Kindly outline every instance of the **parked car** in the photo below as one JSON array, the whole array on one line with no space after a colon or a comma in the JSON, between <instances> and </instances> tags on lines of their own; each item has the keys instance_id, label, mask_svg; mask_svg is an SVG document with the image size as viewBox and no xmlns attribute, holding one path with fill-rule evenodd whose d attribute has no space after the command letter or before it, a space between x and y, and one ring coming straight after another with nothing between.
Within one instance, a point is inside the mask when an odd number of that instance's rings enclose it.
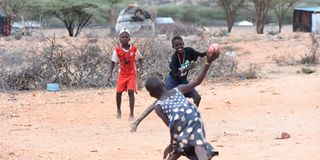
<instances>
[{"instance_id":1,"label":"parked car","mask_svg":"<svg viewBox=\"0 0 320 160\"><path fill-rule=\"evenodd\" d=\"M155 31L155 26L154 21L153 21L149 12L139 6L136 6L130 5L125 9L121 11L117 19L117 22L115 26L115 31L118 33L125 27L129 29L130 32L136 35L154 35Z\"/></svg>"}]
</instances>

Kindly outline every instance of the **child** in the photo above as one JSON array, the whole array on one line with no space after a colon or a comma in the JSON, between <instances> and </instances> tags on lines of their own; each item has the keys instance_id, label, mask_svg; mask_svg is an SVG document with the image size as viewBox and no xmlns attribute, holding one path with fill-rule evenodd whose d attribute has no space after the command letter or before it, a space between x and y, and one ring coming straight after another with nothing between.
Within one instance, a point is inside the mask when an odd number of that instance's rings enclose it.
<instances>
[{"instance_id":1,"label":"child","mask_svg":"<svg viewBox=\"0 0 320 160\"><path fill-rule=\"evenodd\" d=\"M165 81L165 85L167 90L172 89L177 86L181 84L185 84L189 83L187 79L187 76L189 72L193 67L194 69L195 61L199 58L197 57L202 57L206 56L207 52L205 52L201 53L197 51L190 47L184 47L184 43L182 37L180 36L174 36L172 40L172 46L175 50L175 53L172 55L170 65L170 70L171 70L168 77L167 77ZM198 107L202 98L194 88L191 92L185 94L186 97L193 98L194 102Z\"/></svg>"},{"instance_id":2,"label":"child","mask_svg":"<svg viewBox=\"0 0 320 160\"><path fill-rule=\"evenodd\" d=\"M122 92L127 91L128 91L129 98L130 114L130 120L133 120L134 116L134 102L135 104L134 92L137 92L136 87L136 83L137 69L136 60L138 60L139 64L139 69L142 74L142 56L136 46L132 45L129 44L130 38L130 33L128 29L127 28L123 28L120 32L119 36L119 40L121 44L121 46L116 48L113 52L111 60L112 60L109 74L109 78L113 77L112 76L112 73L116 62L120 62L120 71L118 76L116 93L117 113L117 118L121 118L121 104Z\"/></svg>"},{"instance_id":3,"label":"child","mask_svg":"<svg viewBox=\"0 0 320 160\"><path fill-rule=\"evenodd\" d=\"M203 57L208 53L206 52L201 53L190 47L184 47L184 43L182 37L180 36L176 36L172 38L172 48L175 49L175 53L172 55L170 65L170 70L171 70L168 76L165 81L165 86L168 90L173 88L179 85L180 84L185 84L189 83L187 79L188 72L194 67L195 63L194 63L198 58L199 57ZM136 121L132 123L131 128L131 132L135 132L140 122L149 114L153 111L154 107L154 103L148 107ZM186 97L193 98L194 103L198 106L199 106L201 98L201 97L195 89L194 89L189 93L185 94Z\"/></svg>"},{"instance_id":4,"label":"child","mask_svg":"<svg viewBox=\"0 0 320 160\"><path fill-rule=\"evenodd\" d=\"M171 137L170 144L165 150L165 158L167 153L173 150L169 156L168 160L173 160L178 159L181 155L185 155L190 159L207 160L218 154L209 143L208 144L205 138L205 132L201 117L199 112L197 106L187 101L187 100L184 94L189 93L198 85L202 82L210 66L211 62L219 56L219 49L217 48L207 55L207 61L203 69L197 79L187 84L183 84L179 85L173 89L167 90L164 86L162 82L155 78L149 78L146 82L145 86L151 96L157 99L155 106L155 110L157 114L169 128Z\"/></svg>"}]
</instances>

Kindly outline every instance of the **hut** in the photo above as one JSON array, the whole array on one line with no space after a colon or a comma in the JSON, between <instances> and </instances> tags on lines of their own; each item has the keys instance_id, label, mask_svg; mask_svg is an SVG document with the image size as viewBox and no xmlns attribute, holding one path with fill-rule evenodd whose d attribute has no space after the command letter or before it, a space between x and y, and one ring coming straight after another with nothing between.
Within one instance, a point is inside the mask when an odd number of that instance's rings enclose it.
<instances>
[{"instance_id":1,"label":"hut","mask_svg":"<svg viewBox=\"0 0 320 160\"><path fill-rule=\"evenodd\" d=\"M320 7L309 7L305 8L296 8L294 9L293 22L293 30L294 32L298 31L307 32L320 32Z\"/></svg>"}]
</instances>

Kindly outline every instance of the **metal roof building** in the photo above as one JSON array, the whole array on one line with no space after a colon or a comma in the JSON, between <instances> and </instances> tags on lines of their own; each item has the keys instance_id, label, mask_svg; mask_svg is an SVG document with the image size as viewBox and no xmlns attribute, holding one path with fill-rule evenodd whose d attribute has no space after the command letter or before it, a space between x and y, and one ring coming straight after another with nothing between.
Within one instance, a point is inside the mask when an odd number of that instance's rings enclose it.
<instances>
[{"instance_id":1,"label":"metal roof building","mask_svg":"<svg viewBox=\"0 0 320 160\"><path fill-rule=\"evenodd\" d=\"M156 24L174 24L175 23L174 20L170 17L157 17L156 20Z\"/></svg>"},{"instance_id":2,"label":"metal roof building","mask_svg":"<svg viewBox=\"0 0 320 160\"><path fill-rule=\"evenodd\" d=\"M320 32L320 7L308 7L304 8L296 8L294 9L293 22L293 31L312 32Z\"/></svg>"}]
</instances>

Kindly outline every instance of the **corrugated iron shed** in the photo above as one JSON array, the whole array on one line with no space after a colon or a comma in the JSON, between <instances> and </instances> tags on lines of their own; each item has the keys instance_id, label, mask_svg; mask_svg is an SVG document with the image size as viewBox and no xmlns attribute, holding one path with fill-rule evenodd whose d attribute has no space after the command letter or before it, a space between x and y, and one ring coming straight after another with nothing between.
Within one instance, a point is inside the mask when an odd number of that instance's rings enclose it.
<instances>
[{"instance_id":1,"label":"corrugated iron shed","mask_svg":"<svg viewBox=\"0 0 320 160\"><path fill-rule=\"evenodd\" d=\"M156 23L159 24L174 24L175 23L173 19L170 17L157 17L156 19Z\"/></svg>"},{"instance_id":2,"label":"corrugated iron shed","mask_svg":"<svg viewBox=\"0 0 320 160\"><path fill-rule=\"evenodd\" d=\"M293 31L310 32L319 32L320 30L320 7L305 7L303 8L296 8L294 9L293 22Z\"/></svg>"},{"instance_id":3,"label":"corrugated iron shed","mask_svg":"<svg viewBox=\"0 0 320 160\"><path fill-rule=\"evenodd\" d=\"M319 12L320 14L320 7L305 7L303 8L295 8L295 10L305 11L310 12L318 13Z\"/></svg>"}]
</instances>

